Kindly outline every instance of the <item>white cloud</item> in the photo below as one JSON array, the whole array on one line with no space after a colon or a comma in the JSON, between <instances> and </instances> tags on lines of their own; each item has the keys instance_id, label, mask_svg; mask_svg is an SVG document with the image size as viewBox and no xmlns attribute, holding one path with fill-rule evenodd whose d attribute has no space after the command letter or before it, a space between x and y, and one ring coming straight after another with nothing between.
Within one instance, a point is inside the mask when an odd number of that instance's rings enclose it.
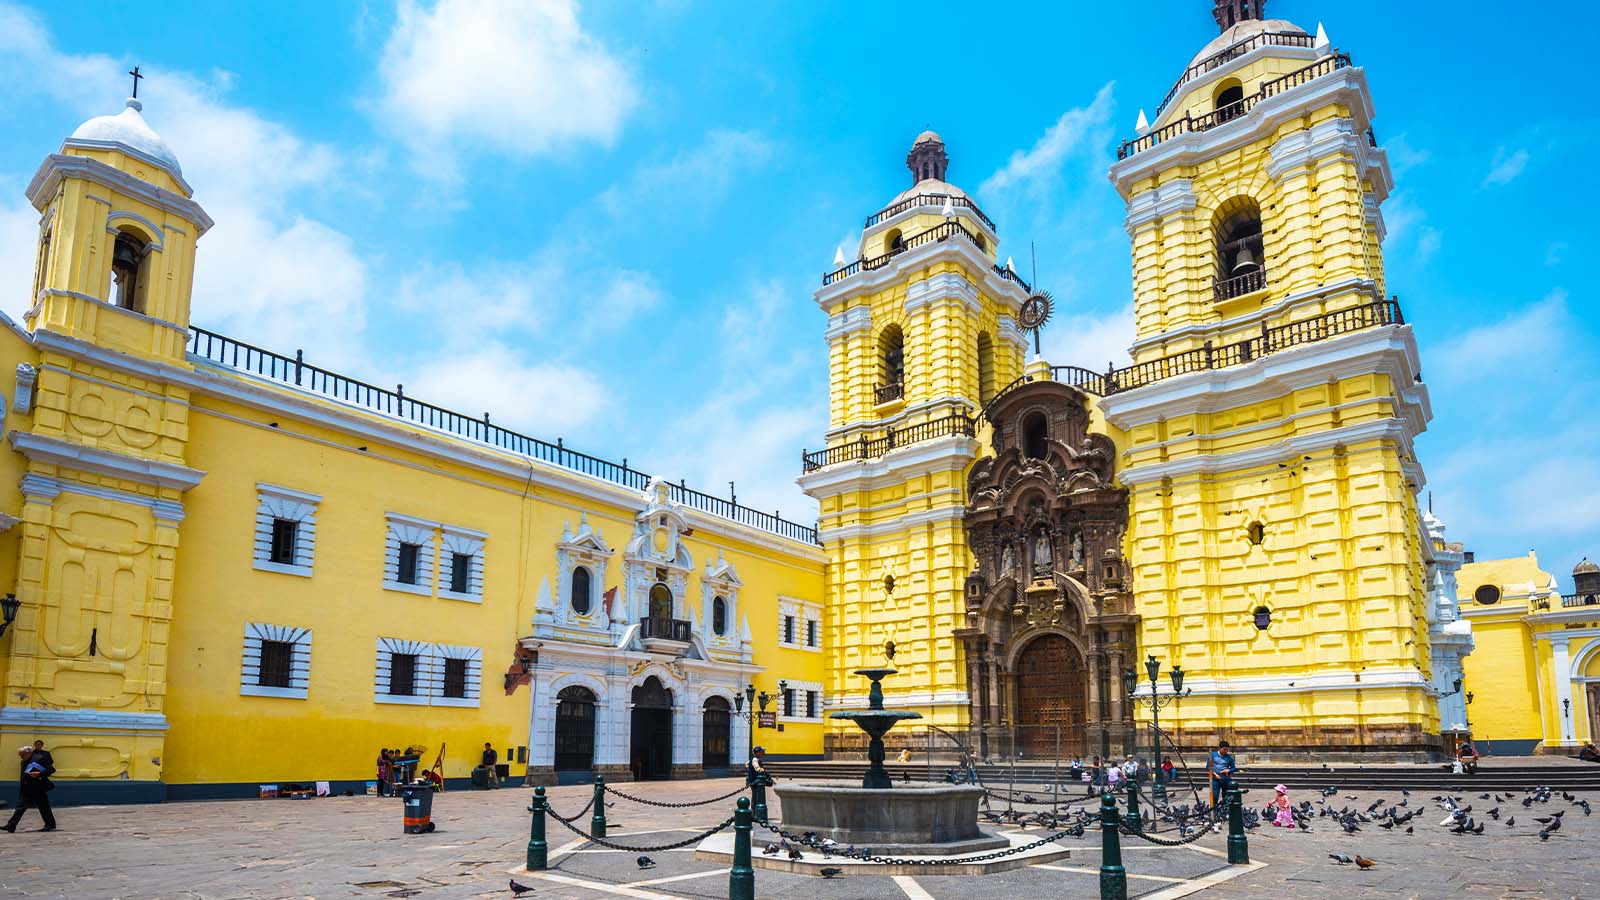
<instances>
[{"instance_id":1,"label":"white cloud","mask_svg":"<svg viewBox=\"0 0 1600 900\"><path fill-rule=\"evenodd\" d=\"M1386 232L1384 248L1386 255L1407 251L1406 260L1411 266L1422 266L1439 250L1442 239L1440 231L1429 223L1426 212L1417 204L1409 191L1398 191L1391 195L1381 211Z\"/></svg>"},{"instance_id":2,"label":"white cloud","mask_svg":"<svg viewBox=\"0 0 1600 900\"><path fill-rule=\"evenodd\" d=\"M1524 149L1518 149L1508 154L1505 147L1499 147L1492 158L1490 169L1483 182L1485 186L1506 184L1518 177L1525 169L1530 160L1530 154Z\"/></svg>"},{"instance_id":3,"label":"white cloud","mask_svg":"<svg viewBox=\"0 0 1600 900\"><path fill-rule=\"evenodd\" d=\"M1058 174L1064 160L1094 140L1108 123L1114 104L1112 97L1112 83L1106 83L1088 106L1069 109L1027 150L1016 150L1004 166L980 184L979 193L988 195L1040 180L1047 180Z\"/></svg>"},{"instance_id":4,"label":"white cloud","mask_svg":"<svg viewBox=\"0 0 1600 900\"><path fill-rule=\"evenodd\" d=\"M1382 142L1382 146L1388 157L1392 174L1397 178L1407 171L1428 161L1431 156L1430 150L1410 147L1406 133L1402 133Z\"/></svg>"},{"instance_id":5,"label":"white cloud","mask_svg":"<svg viewBox=\"0 0 1600 900\"><path fill-rule=\"evenodd\" d=\"M1041 335L1041 347L1044 356L1052 365L1072 365L1103 372L1107 362L1113 362L1119 367L1131 363L1128 348L1134 336L1134 311L1131 303L1111 312L1058 310Z\"/></svg>"},{"instance_id":6,"label":"white cloud","mask_svg":"<svg viewBox=\"0 0 1600 900\"><path fill-rule=\"evenodd\" d=\"M517 352L497 343L485 343L466 353L433 354L410 374L406 383L408 394L472 416L489 412L496 423L537 436L561 435L592 421L606 401L606 391L590 372L561 362L528 362Z\"/></svg>"},{"instance_id":7,"label":"white cloud","mask_svg":"<svg viewBox=\"0 0 1600 900\"><path fill-rule=\"evenodd\" d=\"M683 150L667 161L640 167L625 181L604 191L598 199L606 212L615 217L634 215L642 208L663 208L675 218L684 206L705 206L721 200L736 177L748 170L765 164L774 154L777 144L757 132L713 128L698 146Z\"/></svg>"},{"instance_id":8,"label":"white cloud","mask_svg":"<svg viewBox=\"0 0 1600 900\"><path fill-rule=\"evenodd\" d=\"M637 91L623 64L581 27L575 2L563 0L441 0L430 10L411 0L402 0L379 66L382 92L376 108L383 126L418 154L422 168L453 178L455 153L469 149L488 149L510 157L525 158L583 142L611 145L637 100Z\"/></svg>"}]
</instances>

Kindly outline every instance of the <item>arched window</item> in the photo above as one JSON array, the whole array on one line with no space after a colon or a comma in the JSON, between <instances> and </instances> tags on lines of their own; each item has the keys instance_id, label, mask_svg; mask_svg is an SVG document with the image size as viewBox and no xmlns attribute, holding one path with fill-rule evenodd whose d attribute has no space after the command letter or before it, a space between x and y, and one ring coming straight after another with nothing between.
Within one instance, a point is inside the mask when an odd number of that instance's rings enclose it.
<instances>
[{"instance_id":1,"label":"arched window","mask_svg":"<svg viewBox=\"0 0 1600 900\"><path fill-rule=\"evenodd\" d=\"M654 619L669 620L673 618L673 596L669 587L662 583L657 583L649 591L649 617Z\"/></svg>"},{"instance_id":2,"label":"arched window","mask_svg":"<svg viewBox=\"0 0 1600 900\"><path fill-rule=\"evenodd\" d=\"M1025 457L1033 459L1043 459L1047 456L1048 438L1048 424L1045 415L1040 412L1035 412L1028 415L1025 419L1022 426L1023 449Z\"/></svg>"},{"instance_id":3,"label":"arched window","mask_svg":"<svg viewBox=\"0 0 1600 900\"><path fill-rule=\"evenodd\" d=\"M144 243L128 232L119 232L114 244L111 268L111 295L108 299L118 307L140 312L144 311L144 286L141 282L146 255Z\"/></svg>"},{"instance_id":4,"label":"arched window","mask_svg":"<svg viewBox=\"0 0 1600 900\"><path fill-rule=\"evenodd\" d=\"M1215 298L1220 301L1243 295L1265 287L1264 251L1262 222L1259 207L1249 198L1236 198L1219 209L1215 220L1217 272Z\"/></svg>"},{"instance_id":5,"label":"arched window","mask_svg":"<svg viewBox=\"0 0 1600 900\"><path fill-rule=\"evenodd\" d=\"M880 390L879 402L897 399L902 395L904 378L904 342L902 330L898 325L891 324L880 333L879 342Z\"/></svg>"},{"instance_id":6,"label":"arched window","mask_svg":"<svg viewBox=\"0 0 1600 900\"><path fill-rule=\"evenodd\" d=\"M978 334L977 346L978 392L980 405L987 405L994 393L995 388L994 384L995 380L993 351L992 340L987 332Z\"/></svg>"},{"instance_id":7,"label":"arched window","mask_svg":"<svg viewBox=\"0 0 1600 900\"><path fill-rule=\"evenodd\" d=\"M570 595L571 609L579 615L589 615L592 603L592 591L591 574L586 567L578 566L572 572Z\"/></svg>"},{"instance_id":8,"label":"arched window","mask_svg":"<svg viewBox=\"0 0 1600 900\"><path fill-rule=\"evenodd\" d=\"M902 232L898 229L892 229L885 234L884 243L884 248L885 254L896 254L902 252L905 248Z\"/></svg>"},{"instance_id":9,"label":"arched window","mask_svg":"<svg viewBox=\"0 0 1600 900\"><path fill-rule=\"evenodd\" d=\"M721 595L713 598L712 611L712 629L714 634L718 636L725 635L727 627L727 601Z\"/></svg>"},{"instance_id":10,"label":"arched window","mask_svg":"<svg viewBox=\"0 0 1600 900\"><path fill-rule=\"evenodd\" d=\"M1242 84L1236 80L1230 79L1223 83L1214 95L1215 109L1217 113L1218 124L1236 118L1244 113L1244 92Z\"/></svg>"}]
</instances>

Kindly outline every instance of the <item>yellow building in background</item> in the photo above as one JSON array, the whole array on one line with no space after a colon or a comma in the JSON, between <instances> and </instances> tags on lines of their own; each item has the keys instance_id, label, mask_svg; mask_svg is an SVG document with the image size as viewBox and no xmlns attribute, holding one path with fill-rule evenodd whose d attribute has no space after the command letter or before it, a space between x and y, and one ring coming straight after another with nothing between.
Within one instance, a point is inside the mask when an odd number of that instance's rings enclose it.
<instances>
[{"instance_id":1,"label":"yellow building in background","mask_svg":"<svg viewBox=\"0 0 1600 900\"><path fill-rule=\"evenodd\" d=\"M491 424L190 325L190 290L198 240L211 225L168 149L132 99L120 114L89 120L43 162L26 193L41 216L34 298L20 325L4 319L0 363L10 378L4 422L11 452L0 455L0 577L13 581L17 607L1 662L0 744L46 741L68 801L256 795L260 784L331 782L334 790L365 788L381 748L417 749L424 767L442 755L447 778L468 777L487 742L516 776L542 782L599 771L616 778L680 777L741 767L752 741L780 756L812 754L819 748L825 688L820 614L824 583L813 529Z\"/></svg>"},{"instance_id":2,"label":"yellow building in background","mask_svg":"<svg viewBox=\"0 0 1600 900\"><path fill-rule=\"evenodd\" d=\"M1600 724L1600 568L1585 558L1573 569L1574 593L1561 595L1555 578L1542 568L1532 550L1526 556L1464 563L1459 574L1461 616L1470 623L1478 647L1466 660L1464 686L1470 727L1480 753L1504 755L1534 753L1571 754L1596 741Z\"/></svg>"}]
</instances>

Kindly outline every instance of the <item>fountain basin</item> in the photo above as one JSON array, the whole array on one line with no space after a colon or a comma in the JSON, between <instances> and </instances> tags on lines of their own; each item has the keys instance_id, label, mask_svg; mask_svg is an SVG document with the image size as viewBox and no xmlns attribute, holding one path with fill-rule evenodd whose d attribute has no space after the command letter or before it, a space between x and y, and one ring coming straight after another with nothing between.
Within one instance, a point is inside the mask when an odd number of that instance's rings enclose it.
<instances>
[{"instance_id":1,"label":"fountain basin","mask_svg":"<svg viewBox=\"0 0 1600 900\"><path fill-rule=\"evenodd\" d=\"M895 853L947 854L975 852L1009 846L1007 839L982 833L977 826L978 805L984 795L983 788L967 785L903 785L890 789L866 788L852 782L810 782L801 784L781 783L772 788L780 800L783 828L790 833L815 832L820 838L830 838L845 846L872 847L874 854Z\"/></svg>"}]
</instances>

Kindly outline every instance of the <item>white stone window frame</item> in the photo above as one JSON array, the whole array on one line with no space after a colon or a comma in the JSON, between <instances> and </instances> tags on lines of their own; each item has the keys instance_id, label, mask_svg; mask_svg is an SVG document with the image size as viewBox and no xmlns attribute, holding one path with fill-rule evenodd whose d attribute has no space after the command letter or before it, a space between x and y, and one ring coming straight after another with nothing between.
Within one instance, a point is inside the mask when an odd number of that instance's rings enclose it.
<instances>
[{"instance_id":1,"label":"white stone window frame","mask_svg":"<svg viewBox=\"0 0 1600 900\"><path fill-rule=\"evenodd\" d=\"M821 654L821 626L822 610L820 604L800 599L780 596L777 624L779 646L788 649L794 649ZM807 641L807 622L815 622L818 638L817 646L808 646ZM785 620L792 615L795 621L794 641L787 640L785 633Z\"/></svg>"},{"instance_id":2,"label":"white stone window frame","mask_svg":"<svg viewBox=\"0 0 1600 900\"><path fill-rule=\"evenodd\" d=\"M260 623L247 623L244 628L244 636L239 693L243 696L254 696L304 700L308 698L312 635L311 629ZM267 640L291 644L290 686L285 687L259 685L262 646Z\"/></svg>"},{"instance_id":3,"label":"white stone window frame","mask_svg":"<svg viewBox=\"0 0 1600 900\"><path fill-rule=\"evenodd\" d=\"M434 563L437 523L396 513L387 513L383 584L383 589L431 597L434 592L435 567ZM417 584L407 584L399 580L400 547L404 542L419 545L417 564Z\"/></svg>"},{"instance_id":4,"label":"white stone window frame","mask_svg":"<svg viewBox=\"0 0 1600 900\"><path fill-rule=\"evenodd\" d=\"M253 569L275 573L311 577L313 573L317 509L322 500L322 496L266 483L258 483L253 562ZM285 519L297 522L294 564L275 563L271 559L274 523L275 519Z\"/></svg>"},{"instance_id":5,"label":"white stone window frame","mask_svg":"<svg viewBox=\"0 0 1600 900\"><path fill-rule=\"evenodd\" d=\"M742 631L739 618L739 594L742 584L735 568L719 553L715 563L708 562L702 578L702 617L703 637L709 645L719 649L735 650L742 644ZM715 599L720 596L725 602L724 632L719 635L714 628L714 609Z\"/></svg>"},{"instance_id":6,"label":"white stone window frame","mask_svg":"<svg viewBox=\"0 0 1600 900\"><path fill-rule=\"evenodd\" d=\"M434 645L430 643L395 638L379 637L376 643L376 657L374 695L375 702L383 704L413 705L426 706L442 688L442 672L435 668L434 663L437 658ZM414 685L415 693L410 695L396 695L390 693L390 684L392 659L395 654L411 654L417 657Z\"/></svg>"},{"instance_id":7,"label":"white stone window frame","mask_svg":"<svg viewBox=\"0 0 1600 900\"><path fill-rule=\"evenodd\" d=\"M487 533L459 526L440 525L439 597L480 604L484 601L484 550L487 538ZM455 559L456 553L470 556L466 592L456 592L450 589L453 584Z\"/></svg>"},{"instance_id":8,"label":"white stone window frame","mask_svg":"<svg viewBox=\"0 0 1600 900\"><path fill-rule=\"evenodd\" d=\"M585 628L608 629L611 622L604 608L604 594L610 559L614 553L600 533L592 528L585 513L581 518L578 531L574 534L569 524L564 524L562 539L557 544L557 578L555 596L551 607L556 623ZM575 570L580 566L588 570L590 578L589 608L587 613L579 614L572 606L572 581Z\"/></svg>"},{"instance_id":9,"label":"white stone window frame","mask_svg":"<svg viewBox=\"0 0 1600 900\"><path fill-rule=\"evenodd\" d=\"M816 682L786 680L786 689L795 695L794 707L796 712L793 716L784 714L784 700L780 693L778 701L778 721L789 723L822 723L825 700L822 683ZM817 696L816 716L806 716L806 694L814 692Z\"/></svg>"},{"instance_id":10,"label":"white stone window frame","mask_svg":"<svg viewBox=\"0 0 1600 900\"><path fill-rule=\"evenodd\" d=\"M482 680L482 648L442 644L434 646L434 667L438 673L436 693L430 696L431 705L447 707L479 708ZM445 697L444 692L444 672L446 659L460 659L466 661L465 683L465 696L460 698Z\"/></svg>"}]
</instances>

